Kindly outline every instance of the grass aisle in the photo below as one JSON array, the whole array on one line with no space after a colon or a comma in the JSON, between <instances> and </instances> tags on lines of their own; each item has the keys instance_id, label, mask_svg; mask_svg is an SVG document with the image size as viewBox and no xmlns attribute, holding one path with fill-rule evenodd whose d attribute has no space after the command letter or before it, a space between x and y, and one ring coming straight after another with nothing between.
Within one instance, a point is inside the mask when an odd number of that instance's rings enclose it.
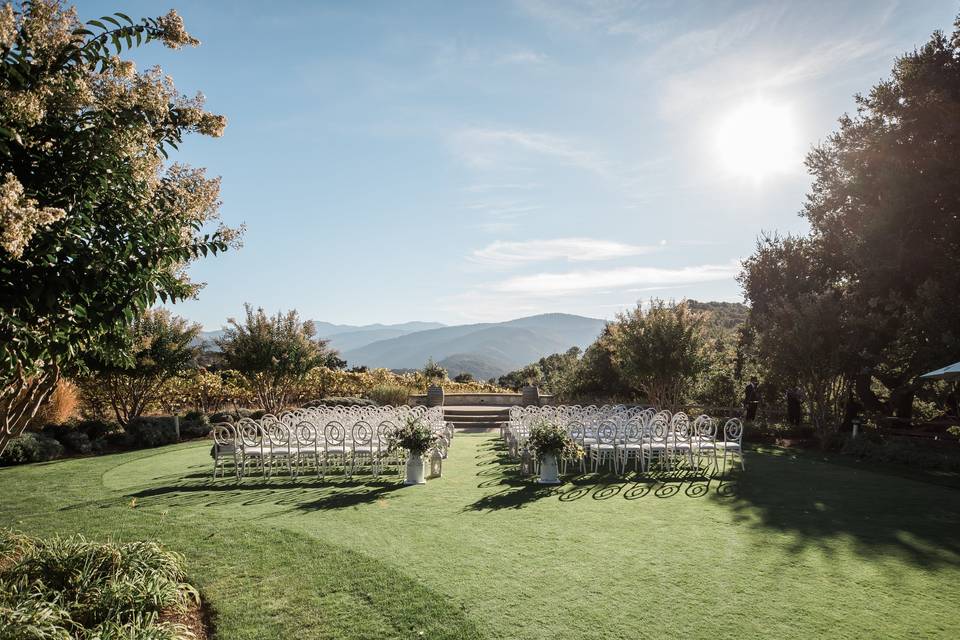
<instances>
[{"instance_id":1,"label":"grass aisle","mask_svg":"<svg viewBox=\"0 0 960 640\"><path fill-rule=\"evenodd\" d=\"M960 620L955 603L960 601L960 491L790 455L758 454L748 457L748 470L725 483L670 475L626 482L589 476L550 490L519 479L492 436L458 434L442 477L422 487L404 488L395 481L288 479L209 480L208 447L195 445L1 470L0 524L35 534L73 533L121 539L156 537L187 556L190 575L217 611L217 631L221 638L574 638L951 637Z\"/></svg>"}]
</instances>

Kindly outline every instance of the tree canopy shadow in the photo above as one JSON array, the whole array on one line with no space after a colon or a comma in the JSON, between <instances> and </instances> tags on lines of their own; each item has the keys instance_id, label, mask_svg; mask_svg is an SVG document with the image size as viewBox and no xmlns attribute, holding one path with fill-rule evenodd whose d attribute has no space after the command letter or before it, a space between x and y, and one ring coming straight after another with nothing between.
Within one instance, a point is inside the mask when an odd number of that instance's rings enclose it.
<instances>
[{"instance_id":1,"label":"tree canopy shadow","mask_svg":"<svg viewBox=\"0 0 960 640\"><path fill-rule=\"evenodd\" d=\"M960 527L960 490L906 480L896 476L860 470L816 459L814 454L781 452L748 455L747 469L742 475L735 492L711 495L733 510L737 522L761 529L792 535L791 549L796 553L813 546L829 553L843 540L852 540L856 551L864 556L893 555L922 567L960 566L960 538L956 533Z\"/></svg>"}]
</instances>

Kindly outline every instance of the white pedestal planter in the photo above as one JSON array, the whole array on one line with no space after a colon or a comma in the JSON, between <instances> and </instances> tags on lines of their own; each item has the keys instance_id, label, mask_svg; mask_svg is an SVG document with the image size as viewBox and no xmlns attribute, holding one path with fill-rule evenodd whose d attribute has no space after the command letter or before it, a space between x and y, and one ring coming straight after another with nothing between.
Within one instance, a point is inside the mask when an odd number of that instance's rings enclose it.
<instances>
[{"instance_id":1,"label":"white pedestal planter","mask_svg":"<svg viewBox=\"0 0 960 640\"><path fill-rule=\"evenodd\" d=\"M558 465L556 455L551 453L546 453L541 456L540 463L540 471L539 484L560 484L558 472Z\"/></svg>"},{"instance_id":2,"label":"white pedestal planter","mask_svg":"<svg viewBox=\"0 0 960 640\"><path fill-rule=\"evenodd\" d=\"M405 485L411 485L426 484L424 469L424 462L421 454L409 453L406 463L406 474Z\"/></svg>"}]
</instances>

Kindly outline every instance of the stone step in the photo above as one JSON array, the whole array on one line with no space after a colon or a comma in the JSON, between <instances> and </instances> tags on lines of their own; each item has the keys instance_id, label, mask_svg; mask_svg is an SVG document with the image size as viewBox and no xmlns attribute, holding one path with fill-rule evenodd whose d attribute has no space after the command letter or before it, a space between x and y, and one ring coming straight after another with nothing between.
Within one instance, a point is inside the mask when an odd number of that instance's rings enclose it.
<instances>
[{"instance_id":1,"label":"stone step","mask_svg":"<svg viewBox=\"0 0 960 640\"><path fill-rule=\"evenodd\" d=\"M444 419L449 422L508 422L508 417L497 414L489 414L485 415L477 414L445 414Z\"/></svg>"}]
</instances>

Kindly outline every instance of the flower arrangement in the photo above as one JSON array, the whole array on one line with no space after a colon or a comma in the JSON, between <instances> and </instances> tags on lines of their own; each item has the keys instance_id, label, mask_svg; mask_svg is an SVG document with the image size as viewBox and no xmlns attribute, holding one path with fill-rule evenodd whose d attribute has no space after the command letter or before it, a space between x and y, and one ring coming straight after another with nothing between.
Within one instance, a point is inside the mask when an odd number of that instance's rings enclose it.
<instances>
[{"instance_id":1,"label":"flower arrangement","mask_svg":"<svg viewBox=\"0 0 960 640\"><path fill-rule=\"evenodd\" d=\"M392 452L400 448L405 449L412 454L421 455L435 446L440 439L439 435L432 432L428 426L419 418L408 417L403 426L398 427L388 436L389 448Z\"/></svg>"},{"instance_id":2,"label":"flower arrangement","mask_svg":"<svg viewBox=\"0 0 960 640\"><path fill-rule=\"evenodd\" d=\"M574 441L560 425L542 421L532 427L527 443L528 447L541 457L545 454L552 454L558 457L580 459L584 454L582 446Z\"/></svg>"}]
</instances>

